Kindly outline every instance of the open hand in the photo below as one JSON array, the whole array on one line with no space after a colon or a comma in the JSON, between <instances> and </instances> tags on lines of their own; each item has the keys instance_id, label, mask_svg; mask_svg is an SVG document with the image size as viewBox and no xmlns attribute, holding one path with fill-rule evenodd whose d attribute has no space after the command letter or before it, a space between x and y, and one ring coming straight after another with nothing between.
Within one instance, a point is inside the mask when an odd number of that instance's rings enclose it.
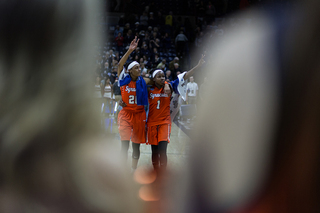
<instances>
[{"instance_id":1,"label":"open hand","mask_svg":"<svg viewBox=\"0 0 320 213\"><path fill-rule=\"evenodd\" d=\"M138 45L139 39L138 40L136 35L135 37L130 44L129 49L129 50L133 50L132 51L136 49Z\"/></svg>"},{"instance_id":2,"label":"open hand","mask_svg":"<svg viewBox=\"0 0 320 213\"><path fill-rule=\"evenodd\" d=\"M199 61L197 66L203 66L201 65L205 63L204 59L205 55L203 53L202 56L200 60Z\"/></svg>"},{"instance_id":3,"label":"open hand","mask_svg":"<svg viewBox=\"0 0 320 213\"><path fill-rule=\"evenodd\" d=\"M171 88L169 84L165 84L164 88L164 92L169 95L171 94Z\"/></svg>"}]
</instances>

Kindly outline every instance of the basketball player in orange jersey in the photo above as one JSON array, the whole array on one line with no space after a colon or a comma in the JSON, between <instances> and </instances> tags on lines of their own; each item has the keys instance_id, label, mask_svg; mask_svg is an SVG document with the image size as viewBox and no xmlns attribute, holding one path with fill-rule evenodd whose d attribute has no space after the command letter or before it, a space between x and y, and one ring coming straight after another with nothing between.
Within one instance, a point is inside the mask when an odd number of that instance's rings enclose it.
<instances>
[{"instance_id":1,"label":"basketball player in orange jersey","mask_svg":"<svg viewBox=\"0 0 320 213\"><path fill-rule=\"evenodd\" d=\"M145 130L146 118L146 113L143 105L148 105L148 93L146 84L152 85L153 81L148 78L143 78L140 76L141 72L140 66L138 62L134 61L127 66L128 74L123 79L119 80L119 83L121 91L122 100L126 107L121 110L118 116L118 126L121 140L122 144L122 151L126 157L129 146L129 142L131 138L133 151L132 156L132 170L134 171L137 167L138 162L140 155L140 144L146 142L146 134ZM139 40L136 36L131 43L128 50L124 55L119 62L118 67L118 76L120 76L121 71L130 54L135 50L138 45ZM165 89L167 93L171 92L169 85L167 85Z\"/></svg>"},{"instance_id":2,"label":"basketball player in orange jersey","mask_svg":"<svg viewBox=\"0 0 320 213\"><path fill-rule=\"evenodd\" d=\"M153 71L151 75L154 82L154 86L148 88L149 111L147 124L148 138L148 144L151 144L152 154L152 162L153 166L156 171L160 170L161 171L165 169L167 165L167 156L166 152L168 143L170 142L171 124L170 108L171 94L164 93L164 86L169 84L165 80L165 75L163 71L158 69ZM197 66L193 68L189 71L184 73L183 79L186 80L192 75L196 68L201 66L205 61L203 60L204 54L199 62ZM178 93L179 78L169 83L174 92Z\"/></svg>"}]
</instances>

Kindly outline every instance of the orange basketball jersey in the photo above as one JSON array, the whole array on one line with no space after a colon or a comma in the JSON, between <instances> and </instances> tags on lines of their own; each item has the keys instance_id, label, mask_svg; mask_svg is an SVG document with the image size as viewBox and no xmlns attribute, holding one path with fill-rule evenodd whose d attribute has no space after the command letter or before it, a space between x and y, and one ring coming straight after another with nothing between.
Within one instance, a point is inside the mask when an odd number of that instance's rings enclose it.
<instances>
[{"instance_id":1,"label":"orange basketball jersey","mask_svg":"<svg viewBox=\"0 0 320 213\"><path fill-rule=\"evenodd\" d=\"M168 123L169 124L171 123L170 110L170 105L171 95L164 93L164 88L158 89L160 88L155 87L151 87L148 98L149 100L149 111L147 125L150 126L164 124Z\"/></svg>"},{"instance_id":2,"label":"orange basketball jersey","mask_svg":"<svg viewBox=\"0 0 320 213\"><path fill-rule=\"evenodd\" d=\"M130 111L142 111L144 110L144 106L137 105L136 88L136 82L131 81L129 84L125 85L120 88L121 90L121 94L123 102L126 103L127 106L122 109L124 109Z\"/></svg>"}]
</instances>

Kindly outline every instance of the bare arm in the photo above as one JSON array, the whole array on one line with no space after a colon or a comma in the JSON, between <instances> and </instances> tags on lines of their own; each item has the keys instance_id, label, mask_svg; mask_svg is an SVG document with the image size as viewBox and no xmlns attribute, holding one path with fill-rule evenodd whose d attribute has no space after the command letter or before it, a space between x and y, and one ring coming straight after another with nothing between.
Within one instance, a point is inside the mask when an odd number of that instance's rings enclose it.
<instances>
[{"instance_id":1,"label":"bare arm","mask_svg":"<svg viewBox=\"0 0 320 213\"><path fill-rule=\"evenodd\" d=\"M172 92L169 84L165 84L164 87L164 92L167 94L171 94ZM147 85L154 85L154 81L149 78L143 78L145 81Z\"/></svg>"},{"instance_id":2,"label":"bare arm","mask_svg":"<svg viewBox=\"0 0 320 213\"><path fill-rule=\"evenodd\" d=\"M138 40L136 36L135 37L132 41L130 45L128 50L127 51L120 60L118 64L118 76L119 76L123 68L123 67L129 56L137 47L138 46L139 38Z\"/></svg>"},{"instance_id":3,"label":"bare arm","mask_svg":"<svg viewBox=\"0 0 320 213\"><path fill-rule=\"evenodd\" d=\"M154 85L154 81L149 78L145 78L144 76L143 80L144 79L147 85Z\"/></svg>"},{"instance_id":4,"label":"bare arm","mask_svg":"<svg viewBox=\"0 0 320 213\"><path fill-rule=\"evenodd\" d=\"M184 76L184 80L185 80L192 76L196 68L197 69L199 67L201 67L203 63L205 63L204 59L202 59L206 56L204 55L203 54L197 65L187 72Z\"/></svg>"}]
</instances>

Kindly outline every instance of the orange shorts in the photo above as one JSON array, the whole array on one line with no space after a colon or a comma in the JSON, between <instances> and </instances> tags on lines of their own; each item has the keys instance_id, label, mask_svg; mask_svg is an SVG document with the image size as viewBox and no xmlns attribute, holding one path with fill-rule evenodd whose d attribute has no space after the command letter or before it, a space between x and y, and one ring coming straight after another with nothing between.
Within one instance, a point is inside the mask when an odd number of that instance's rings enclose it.
<instances>
[{"instance_id":1,"label":"orange shorts","mask_svg":"<svg viewBox=\"0 0 320 213\"><path fill-rule=\"evenodd\" d=\"M120 135L121 140L130 140L135 143L145 143L146 141L146 126L145 128L146 120L146 112L144 111L138 112L132 111L128 111L123 109L119 112L118 119L118 127Z\"/></svg>"},{"instance_id":2,"label":"orange shorts","mask_svg":"<svg viewBox=\"0 0 320 213\"><path fill-rule=\"evenodd\" d=\"M160 125L152 126L148 127L148 144L155 145L159 145L157 144L161 141L167 141L169 144L170 140L171 128L171 124L162 124Z\"/></svg>"}]
</instances>

